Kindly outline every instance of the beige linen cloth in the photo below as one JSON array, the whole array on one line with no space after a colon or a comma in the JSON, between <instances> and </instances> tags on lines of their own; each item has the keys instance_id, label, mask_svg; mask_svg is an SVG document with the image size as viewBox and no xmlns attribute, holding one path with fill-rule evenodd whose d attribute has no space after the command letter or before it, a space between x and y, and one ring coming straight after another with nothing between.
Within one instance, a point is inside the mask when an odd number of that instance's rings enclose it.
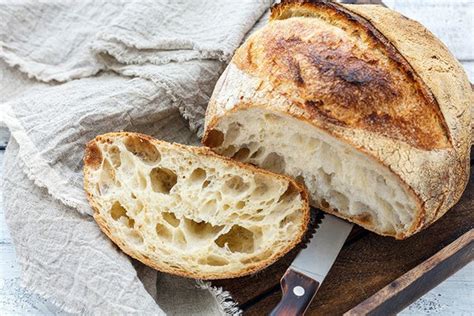
<instances>
[{"instance_id":1,"label":"beige linen cloth","mask_svg":"<svg viewBox=\"0 0 474 316\"><path fill-rule=\"evenodd\" d=\"M25 287L41 295L66 312L86 314L129 314L152 315L160 314L191 315L236 314L240 312L227 293L206 283L162 274L131 260L123 254L102 234L93 220L82 186L82 158L85 143L100 133L123 130L143 132L165 140L197 145L202 130L205 108L216 81L238 45L270 5L269 0L149 1L61 1L0 1L0 121L12 134L5 156L4 177L2 182L5 216L15 245Z\"/></svg>"}]
</instances>

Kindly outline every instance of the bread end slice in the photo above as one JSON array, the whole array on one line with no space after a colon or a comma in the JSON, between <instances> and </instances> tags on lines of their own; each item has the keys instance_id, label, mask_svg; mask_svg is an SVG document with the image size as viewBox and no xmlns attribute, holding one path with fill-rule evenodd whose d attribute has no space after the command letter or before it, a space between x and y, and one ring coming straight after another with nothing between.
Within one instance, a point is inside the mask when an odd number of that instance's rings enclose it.
<instances>
[{"instance_id":1,"label":"bread end slice","mask_svg":"<svg viewBox=\"0 0 474 316\"><path fill-rule=\"evenodd\" d=\"M239 277L253 273L269 265L285 254L300 242L307 228L309 217L309 204L306 190L292 179L218 156L205 148L166 143L141 134L121 132L98 136L87 145L84 160L84 185L90 203L94 210L94 218L104 233L123 251L132 257L158 270L182 276L203 279L217 279Z\"/></svg>"}]
</instances>

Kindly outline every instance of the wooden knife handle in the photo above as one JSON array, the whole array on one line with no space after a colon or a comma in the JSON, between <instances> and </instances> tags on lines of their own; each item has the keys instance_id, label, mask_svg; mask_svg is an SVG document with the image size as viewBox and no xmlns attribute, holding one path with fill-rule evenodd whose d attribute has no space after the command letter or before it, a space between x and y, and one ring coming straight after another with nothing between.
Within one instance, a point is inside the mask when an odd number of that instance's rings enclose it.
<instances>
[{"instance_id":1,"label":"wooden knife handle","mask_svg":"<svg viewBox=\"0 0 474 316\"><path fill-rule=\"evenodd\" d=\"M285 273L280 282L282 290L282 297L280 301L270 314L272 316L285 316L304 315L305 311L311 302L318 289L320 284L318 282L303 274L295 271L290 268Z\"/></svg>"}]
</instances>

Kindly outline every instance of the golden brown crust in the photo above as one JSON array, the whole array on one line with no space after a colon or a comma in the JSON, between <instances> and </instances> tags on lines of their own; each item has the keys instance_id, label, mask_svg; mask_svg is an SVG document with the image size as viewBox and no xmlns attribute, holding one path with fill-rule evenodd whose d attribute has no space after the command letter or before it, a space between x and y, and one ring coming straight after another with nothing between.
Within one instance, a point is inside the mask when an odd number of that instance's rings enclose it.
<instances>
[{"instance_id":1,"label":"golden brown crust","mask_svg":"<svg viewBox=\"0 0 474 316\"><path fill-rule=\"evenodd\" d=\"M278 111L307 122L374 158L397 176L404 187L415 196L418 206L414 222L407 231L394 237L405 238L430 225L458 201L467 183L469 172L469 148L471 141L471 111L473 96L467 77L458 62L438 40L421 25L383 7L370 5L339 5L334 3L305 1L285 1L272 11L273 22L252 36L238 51L215 90L207 111L205 141L222 117L242 106L261 106L273 111ZM311 63L307 51L317 50L319 59L330 58L333 49L337 52L336 57L346 61L354 57L353 63L330 64L335 68L328 72L321 71L327 63ZM265 46L276 48L282 43L275 39L284 39L279 62ZM350 218L355 222L380 234L379 230L363 218ZM370 107L364 107L363 100L377 109L376 119L371 122ZM343 44L333 45L334 37L355 45L346 50ZM355 88L351 81L350 72L355 73L355 81L367 81ZM360 69L369 69L370 78L364 77ZM319 52L316 44L320 44L328 50ZM370 100L374 96L383 101L378 104ZM340 98L340 91L346 91L348 95ZM376 89L383 89L383 97ZM407 108L411 102L413 112ZM364 51L361 40L366 44ZM323 42L325 32L327 41Z\"/></svg>"},{"instance_id":2,"label":"golden brown crust","mask_svg":"<svg viewBox=\"0 0 474 316\"><path fill-rule=\"evenodd\" d=\"M94 169L97 169L100 165L103 159L100 150L94 141L90 141L86 146L86 149L84 159L84 164L89 166Z\"/></svg>"},{"instance_id":3,"label":"golden brown crust","mask_svg":"<svg viewBox=\"0 0 474 316\"><path fill-rule=\"evenodd\" d=\"M270 175L273 177L286 180L301 196L305 206L303 210L303 223L300 228L297 237L281 251L269 257L265 260L249 266L246 270L240 271L229 271L225 273L195 273L168 266L161 265L146 257L142 254L130 248L120 239L115 237L112 232L106 221L99 213L99 207L92 193L92 185L89 179L91 174L90 170L98 167L97 162L100 152L96 142L110 142L117 137L130 137L153 146L165 142L153 138L144 134L129 132L114 132L97 136L86 145L84 160L84 186L88 200L94 211L93 216L102 231L126 254L159 271L190 278L194 278L206 280L234 278L252 274L264 268L273 263L300 243L307 229L310 217L309 202L308 194L304 186L300 184L290 177L278 174L230 159L226 157L219 156L206 147L198 147L182 145L183 144L172 143L171 146L200 155L209 159L214 159L223 161L234 166L248 170L253 173ZM102 160L102 155L100 155L100 164Z\"/></svg>"},{"instance_id":4,"label":"golden brown crust","mask_svg":"<svg viewBox=\"0 0 474 316\"><path fill-rule=\"evenodd\" d=\"M287 1L274 7L272 11L272 22L260 32L248 40L237 52L233 61L239 68L252 75L268 78L273 87L282 91L296 104L303 108L315 118L346 127L362 129L407 142L411 145L423 149L445 148L450 147L448 132L435 99L410 66L389 42L373 27L363 19L342 7L330 2ZM319 19L298 17L304 15L315 14ZM347 32L334 32L340 28L345 28Z\"/></svg>"}]
</instances>

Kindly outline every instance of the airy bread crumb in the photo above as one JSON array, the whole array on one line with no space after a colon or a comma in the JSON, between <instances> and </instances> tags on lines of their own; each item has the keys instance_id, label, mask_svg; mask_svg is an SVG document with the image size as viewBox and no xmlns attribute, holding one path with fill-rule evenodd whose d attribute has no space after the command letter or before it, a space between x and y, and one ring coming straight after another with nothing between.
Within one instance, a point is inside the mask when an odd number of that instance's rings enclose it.
<instances>
[{"instance_id":1,"label":"airy bread crumb","mask_svg":"<svg viewBox=\"0 0 474 316\"><path fill-rule=\"evenodd\" d=\"M191 147L159 141L144 135L132 133L111 133L97 137L88 144L84 161L85 188L90 202L95 211L94 218L105 233L127 254L158 270L184 276L205 279L228 278L249 274L269 265L299 243L308 225L309 209L307 194L303 187L291 179L217 156L205 148Z\"/></svg>"}]
</instances>

